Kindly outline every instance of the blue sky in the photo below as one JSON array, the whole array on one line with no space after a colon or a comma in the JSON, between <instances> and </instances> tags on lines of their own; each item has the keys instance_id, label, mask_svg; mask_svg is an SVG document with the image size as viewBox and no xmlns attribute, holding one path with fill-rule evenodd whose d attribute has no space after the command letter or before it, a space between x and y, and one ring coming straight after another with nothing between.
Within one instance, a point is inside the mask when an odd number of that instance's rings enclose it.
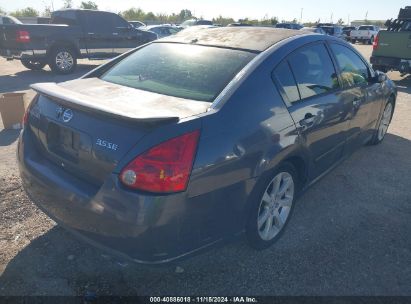
<instances>
[{"instance_id":1,"label":"blue sky","mask_svg":"<svg viewBox=\"0 0 411 304\"><path fill-rule=\"evenodd\" d=\"M291 20L295 18L300 19L301 10L303 7L303 21L314 21L319 19L329 22L332 14L334 23L341 17L346 23L349 17L351 21L355 19L364 19L368 10L368 19L380 19L384 20L396 16L400 7L411 5L410 1L404 0L386 0L382 1L362 0L341 0L327 1L313 0L309 1L297 0L284 1L272 0L185 0L178 1L162 0L94 0L98 5L100 9L116 12L132 7L139 7L146 11L152 11L155 13L165 13L178 12L184 8L190 9L198 16L202 16L205 18L211 18L219 15L230 16L236 19L248 17L251 18L262 18L266 16L270 17L274 16L282 20ZM0 7L6 11L10 11L23 8L30 5L40 11L43 11L45 6L49 5L53 2L55 10L63 6L63 0L0 0ZM74 6L79 6L82 0L73 0Z\"/></svg>"}]
</instances>

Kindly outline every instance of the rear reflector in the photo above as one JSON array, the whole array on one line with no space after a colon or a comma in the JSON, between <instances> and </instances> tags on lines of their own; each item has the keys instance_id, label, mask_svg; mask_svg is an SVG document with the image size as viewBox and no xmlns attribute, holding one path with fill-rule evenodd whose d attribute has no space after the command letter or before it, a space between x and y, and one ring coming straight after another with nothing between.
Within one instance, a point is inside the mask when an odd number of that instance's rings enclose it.
<instances>
[{"instance_id":1,"label":"rear reflector","mask_svg":"<svg viewBox=\"0 0 411 304\"><path fill-rule=\"evenodd\" d=\"M373 50L374 50L378 49L379 45L379 36L377 33L377 35L374 39L373 46Z\"/></svg>"},{"instance_id":2,"label":"rear reflector","mask_svg":"<svg viewBox=\"0 0 411 304\"><path fill-rule=\"evenodd\" d=\"M16 42L26 43L30 42L30 37L29 32L25 31L19 31L21 30L17 31Z\"/></svg>"},{"instance_id":3,"label":"rear reflector","mask_svg":"<svg viewBox=\"0 0 411 304\"><path fill-rule=\"evenodd\" d=\"M200 131L198 130L173 138L158 145L150 149L137 157L126 166L120 173L120 180L126 186L133 189L157 193L167 193L185 191L189 180L197 147Z\"/></svg>"}]
</instances>

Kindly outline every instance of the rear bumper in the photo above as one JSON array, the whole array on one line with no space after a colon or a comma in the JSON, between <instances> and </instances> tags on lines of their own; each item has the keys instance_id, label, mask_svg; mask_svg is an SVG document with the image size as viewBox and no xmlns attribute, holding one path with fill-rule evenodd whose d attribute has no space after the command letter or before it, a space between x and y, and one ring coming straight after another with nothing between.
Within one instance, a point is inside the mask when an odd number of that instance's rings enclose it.
<instances>
[{"instance_id":1,"label":"rear bumper","mask_svg":"<svg viewBox=\"0 0 411 304\"><path fill-rule=\"evenodd\" d=\"M400 71L406 73L410 72L411 66L411 60L409 59L405 59L390 57L377 56L373 56L370 58L370 62L375 66L379 67L383 67L389 69Z\"/></svg>"},{"instance_id":2,"label":"rear bumper","mask_svg":"<svg viewBox=\"0 0 411 304\"><path fill-rule=\"evenodd\" d=\"M188 198L186 192L169 195L158 195L142 194L124 189L115 174L110 175L100 188L90 186L84 181L77 179L43 157L37 148L30 134L31 130L24 130L20 136L18 148L18 158L20 173L24 187L28 195L39 208L60 225L89 243L107 251L112 254L143 264L160 264L170 262L193 254L225 238L221 232L230 230L215 230L223 225L234 227L231 220L235 220L234 213L232 219L225 217L224 223L206 223L205 218L218 218L218 212L224 212L223 207L227 200L224 194L225 188L220 192L215 192L192 198Z\"/></svg>"},{"instance_id":3,"label":"rear bumper","mask_svg":"<svg viewBox=\"0 0 411 304\"><path fill-rule=\"evenodd\" d=\"M0 56L9 59L9 60L18 59L18 60L27 58L28 59L41 58L45 58L46 56L46 50L29 50L9 49L0 49Z\"/></svg>"}]
</instances>

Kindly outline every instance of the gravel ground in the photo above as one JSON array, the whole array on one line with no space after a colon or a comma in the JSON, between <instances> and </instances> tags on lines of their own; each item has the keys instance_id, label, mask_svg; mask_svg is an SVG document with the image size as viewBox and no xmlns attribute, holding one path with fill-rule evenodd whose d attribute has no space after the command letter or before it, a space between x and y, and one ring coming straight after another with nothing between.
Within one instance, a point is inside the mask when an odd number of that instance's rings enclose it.
<instances>
[{"instance_id":1,"label":"gravel ground","mask_svg":"<svg viewBox=\"0 0 411 304\"><path fill-rule=\"evenodd\" d=\"M364 147L316 184L301 197L285 234L271 249L261 252L255 252L241 239L224 247L218 248L175 265L154 268L126 263L115 259L77 240L50 220L27 198L22 190L15 159L16 138L19 132L0 130L0 295L82 295L87 292L99 295L292 295L411 295L411 127L409 123L411 115L411 78L401 78L397 73L390 73L390 77L396 81L400 91L394 118L384 143L375 147ZM7 62L0 58L0 91L26 91L30 83L45 81L60 81L74 77L53 76L49 71L36 72L27 71L18 62ZM367 58L371 51L370 46L357 46ZM82 63L76 77L93 67Z\"/></svg>"}]
</instances>

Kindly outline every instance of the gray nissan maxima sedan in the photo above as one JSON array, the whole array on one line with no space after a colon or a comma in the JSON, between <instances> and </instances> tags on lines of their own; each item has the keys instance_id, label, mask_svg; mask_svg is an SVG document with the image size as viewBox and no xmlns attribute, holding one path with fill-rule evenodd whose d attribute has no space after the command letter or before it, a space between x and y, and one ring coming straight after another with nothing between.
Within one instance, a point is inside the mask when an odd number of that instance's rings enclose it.
<instances>
[{"instance_id":1,"label":"gray nissan maxima sedan","mask_svg":"<svg viewBox=\"0 0 411 304\"><path fill-rule=\"evenodd\" d=\"M138 262L152 264L169 262L189 255L245 232L250 245L257 249L267 248L277 240L289 220L298 195L363 144L379 144L384 138L394 111L397 92L395 86L384 74L374 70L358 52L342 40L328 36L283 29L247 27L205 28L185 32L147 44L112 60L78 79L61 83L44 83L31 86L38 92L24 118L24 129L19 139L18 158L23 185L30 198L50 217L76 235L95 245Z\"/></svg>"}]
</instances>

